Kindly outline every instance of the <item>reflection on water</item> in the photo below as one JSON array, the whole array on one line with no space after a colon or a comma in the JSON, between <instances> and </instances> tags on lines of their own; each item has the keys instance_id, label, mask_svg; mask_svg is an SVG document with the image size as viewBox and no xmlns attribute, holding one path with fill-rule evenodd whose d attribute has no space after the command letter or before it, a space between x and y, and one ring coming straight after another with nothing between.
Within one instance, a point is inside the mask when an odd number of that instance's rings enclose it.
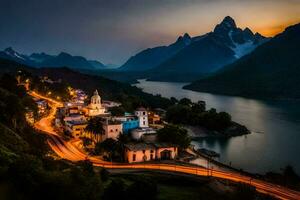
<instances>
[{"instance_id":1,"label":"reflection on water","mask_svg":"<svg viewBox=\"0 0 300 200\"><path fill-rule=\"evenodd\" d=\"M207 138L194 142L195 145L213 150L221 154L220 160L226 163L231 162L233 166L254 172L265 172L271 170L278 171L287 164L291 164L300 174L300 156L297 154L300 153L300 109L299 102L293 101L263 101L238 97L233 97L196 92L181 89L184 83L155 82L151 82L139 79L140 83L135 85L141 88L145 91L154 94L160 94L166 97L175 97L179 99L185 97L190 98L192 101L205 100L208 108L214 107L219 111L225 111L230 113L234 120L247 126L252 131L251 135L236 137L228 139L220 138Z\"/></svg>"}]
</instances>

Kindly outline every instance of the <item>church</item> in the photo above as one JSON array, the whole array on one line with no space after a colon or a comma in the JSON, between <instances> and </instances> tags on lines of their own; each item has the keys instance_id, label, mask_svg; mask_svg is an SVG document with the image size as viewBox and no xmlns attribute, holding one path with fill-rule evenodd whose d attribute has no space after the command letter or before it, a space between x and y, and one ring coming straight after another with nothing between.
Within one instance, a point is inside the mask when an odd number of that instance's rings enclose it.
<instances>
[{"instance_id":1,"label":"church","mask_svg":"<svg viewBox=\"0 0 300 200\"><path fill-rule=\"evenodd\" d=\"M101 99L100 94L99 96L97 89L94 93L94 94L91 98L91 100L90 105L89 103L87 110L88 108L88 116L94 116L103 115L107 114L106 109L106 108L102 106Z\"/></svg>"}]
</instances>

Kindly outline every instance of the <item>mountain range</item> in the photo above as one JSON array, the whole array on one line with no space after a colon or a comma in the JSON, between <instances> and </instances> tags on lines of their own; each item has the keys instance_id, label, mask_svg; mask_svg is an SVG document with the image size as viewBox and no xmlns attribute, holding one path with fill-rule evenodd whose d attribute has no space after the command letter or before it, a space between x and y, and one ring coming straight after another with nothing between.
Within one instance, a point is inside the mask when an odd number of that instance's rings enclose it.
<instances>
[{"instance_id":1,"label":"mountain range","mask_svg":"<svg viewBox=\"0 0 300 200\"><path fill-rule=\"evenodd\" d=\"M230 95L244 96L257 98L296 99L300 99L300 52L299 48L300 44L300 23L284 29L285 31L277 35L267 42L258 47L251 53L243 57L234 63L226 66L215 74L209 77L196 81L189 85L183 88L188 89L198 91L216 93Z\"/></svg>"},{"instance_id":2,"label":"mountain range","mask_svg":"<svg viewBox=\"0 0 300 200\"><path fill-rule=\"evenodd\" d=\"M88 60L85 58L81 56L73 56L67 53L63 52L57 55L49 55L45 53L32 53L32 54L28 56L17 52L13 49L10 47L2 51L0 51L0 58L2 58L10 60L15 61L22 64L34 67L59 67L66 66L75 69L89 69L93 70L98 69L105 69L106 67L105 65L98 61L94 60Z\"/></svg>"},{"instance_id":3,"label":"mountain range","mask_svg":"<svg viewBox=\"0 0 300 200\"><path fill-rule=\"evenodd\" d=\"M185 72L203 74L212 73L226 65L233 62L252 51L258 46L267 41L269 39L257 33L254 34L249 28L242 29L237 27L235 21L230 17L228 16L223 19L221 23L216 26L213 31L203 35L194 37L190 37L187 33L179 37L176 42L168 46L163 46L147 49L130 58L125 64L120 67L120 70L135 71L150 71L150 79L153 79L155 75L180 73L184 71ZM161 74L157 74L158 71Z\"/></svg>"}]
</instances>

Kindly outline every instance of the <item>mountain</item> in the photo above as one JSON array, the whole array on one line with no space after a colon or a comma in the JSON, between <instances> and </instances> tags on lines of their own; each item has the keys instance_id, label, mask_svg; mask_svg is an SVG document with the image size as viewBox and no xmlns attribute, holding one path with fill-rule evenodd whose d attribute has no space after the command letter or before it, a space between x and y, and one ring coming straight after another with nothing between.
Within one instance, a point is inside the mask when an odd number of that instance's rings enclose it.
<instances>
[{"instance_id":1,"label":"mountain","mask_svg":"<svg viewBox=\"0 0 300 200\"><path fill-rule=\"evenodd\" d=\"M299 49L300 43L300 23L295 25L288 27L283 33L279 34L267 42L257 48L251 53L232 64L225 67L213 76L202 79L183 88L199 91L224 94L229 95L234 95L258 98L293 99L300 99L300 53Z\"/></svg>"},{"instance_id":2,"label":"mountain","mask_svg":"<svg viewBox=\"0 0 300 200\"><path fill-rule=\"evenodd\" d=\"M10 47L9 47L7 48L2 51L0 51L0 58L6 59L9 60L15 61L19 63L24 64L32 65L35 63L31 61L28 57L28 56L21 54L17 52Z\"/></svg>"},{"instance_id":3,"label":"mountain","mask_svg":"<svg viewBox=\"0 0 300 200\"><path fill-rule=\"evenodd\" d=\"M51 57L50 58L45 60L40 63L41 66L51 67L66 66L73 66L71 67L77 69L84 68L93 68L93 67L84 57L78 56L73 56L67 53L63 52L59 54L59 55Z\"/></svg>"},{"instance_id":4,"label":"mountain","mask_svg":"<svg viewBox=\"0 0 300 200\"><path fill-rule=\"evenodd\" d=\"M205 65L206 69L204 71L213 71L221 65L223 65L237 59L250 52L267 39L258 33L254 34L249 28L242 29L237 27L234 20L228 16L223 19L221 23L216 26L213 32L191 38L187 33L179 37L176 42L168 46L161 46L147 49L142 51L129 59L125 64L120 67L120 69L125 70L137 71L156 68L174 71L181 67L188 68L193 71L203 71L203 70L196 68L201 68L201 65ZM216 62L213 56L220 56L220 61ZM211 67L209 62L212 62Z\"/></svg>"},{"instance_id":5,"label":"mountain","mask_svg":"<svg viewBox=\"0 0 300 200\"><path fill-rule=\"evenodd\" d=\"M89 64L95 68L96 69L103 69L107 67L102 63L96 60L88 60Z\"/></svg>"},{"instance_id":6,"label":"mountain","mask_svg":"<svg viewBox=\"0 0 300 200\"><path fill-rule=\"evenodd\" d=\"M201 37L195 37L192 41L192 43L167 60L162 63L157 67L154 70L162 73L175 72L187 71L205 74L215 72L215 71L249 53L255 49L259 45L266 41L266 39L258 33L254 34L249 28L242 29L237 27L234 20L227 15L220 24L216 25L215 30Z\"/></svg>"},{"instance_id":7,"label":"mountain","mask_svg":"<svg viewBox=\"0 0 300 200\"><path fill-rule=\"evenodd\" d=\"M33 53L29 56L21 54L17 52L10 47L3 50L5 51L0 51L0 58L11 60L26 65L36 67L59 67L66 66L75 69L88 69L92 70L97 69L102 69L106 67L100 62L95 60L88 60L85 58L81 56L73 56L67 53L63 52L57 55L49 55L45 53Z\"/></svg>"},{"instance_id":8,"label":"mountain","mask_svg":"<svg viewBox=\"0 0 300 200\"><path fill-rule=\"evenodd\" d=\"M45 53L32 53L29 57L29 59L33 61L33 62L40 63L44 62L44 61L53 57L55 57L50 55L49 55Z\"/></svg>"},{"instance_id":9,"label":"mountain","mask_svg":"<svg viewBox=\"0 0 300 200\"><path fill-rule=\"evenodd\" d=\"M179 51L190 44L192 40L190 36L186 33L182 36L178 37L177 41L174 43L168 46L161 46L144 50L134 56L133 56L128 60L119 68L120 70L137 71L142 71L154 68L155 67L177 53Z\"/></svg>"},{"instance_id":10,"label":"mountain","mask_svg":"<svg viewBox=\"0 0 300 200\"><path fill-rule=\"evenodd\" d=\"M224 66L233 62L254 50L258 46L267 41L268 39L258 33L254 33L248 28L243 29L238 28L233 18L228 16L223 19L221 23L216 26L213 31L196 37L191 37L187 34L178 38L176 42L168 46L161 46L144 50L132 57L122 66L118 69L125 71L144 71L146 76L149 80L168 81L189 81L193 80L197 77L205 76L216 71Z\"/></svg>"}]
</instances>

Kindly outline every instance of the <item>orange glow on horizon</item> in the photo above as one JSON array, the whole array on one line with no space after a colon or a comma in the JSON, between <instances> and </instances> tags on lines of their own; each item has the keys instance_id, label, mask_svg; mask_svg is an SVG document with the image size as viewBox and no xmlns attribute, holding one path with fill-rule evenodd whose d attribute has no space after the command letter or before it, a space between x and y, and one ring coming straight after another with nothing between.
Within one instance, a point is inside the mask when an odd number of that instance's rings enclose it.
<instances>
[{"instance_id":1,"label":"orange glow on horizon","mask_svg":"<svg viewBox=\"0 0 300 200\"><path fill-rule=\"evenodd\" d=\"M289 22L285 24L280 24L268 27L263 28L259 28L255 29L258 30L256 31L263 35L268 37L272 37L282 32L288 27L292 25L294 25L298 23L300 23L300 20L293 22Z\"/></svg>"}]
</instances>

